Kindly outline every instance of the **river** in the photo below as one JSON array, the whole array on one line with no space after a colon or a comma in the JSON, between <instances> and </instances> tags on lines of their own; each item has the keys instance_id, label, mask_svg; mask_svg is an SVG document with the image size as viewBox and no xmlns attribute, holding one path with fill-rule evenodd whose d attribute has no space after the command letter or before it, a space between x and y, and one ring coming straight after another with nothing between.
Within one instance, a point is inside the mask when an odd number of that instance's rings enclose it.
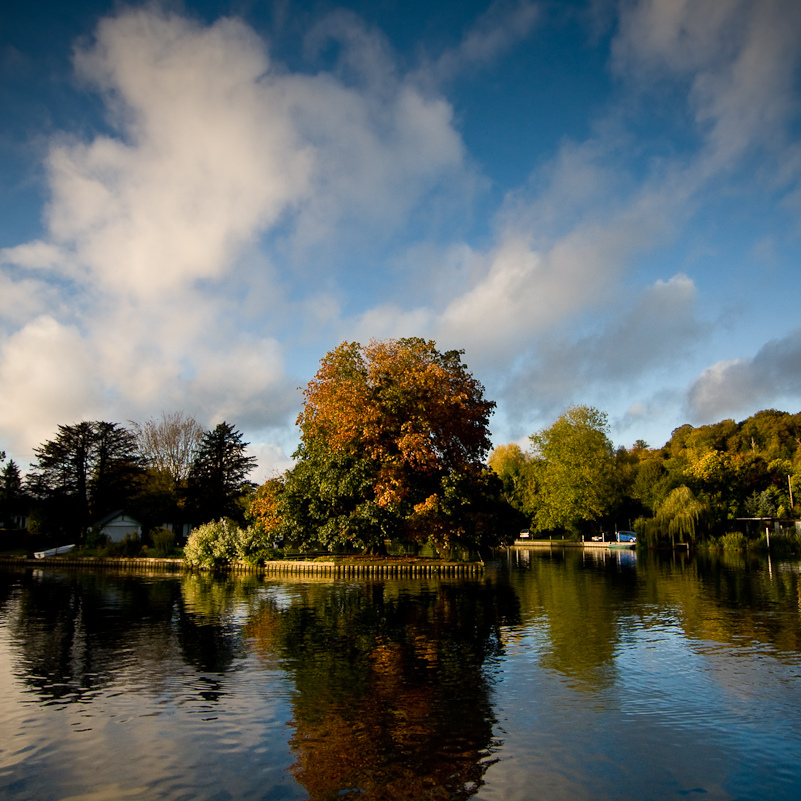
<instances>
[{"instance_id":1,"label":"river","mask_svg":"<svg viewBox=\"0 0 801 801\"><path fill-rule=\"evenodd\" d=\"M801 788L801 564L738 553L690 556L554 549L515 549L489 562L482 577L369 579L228 577L0 567L0 798L69 801L279 799L521 799L794 799Z\"/></svg>"}]
</instances>

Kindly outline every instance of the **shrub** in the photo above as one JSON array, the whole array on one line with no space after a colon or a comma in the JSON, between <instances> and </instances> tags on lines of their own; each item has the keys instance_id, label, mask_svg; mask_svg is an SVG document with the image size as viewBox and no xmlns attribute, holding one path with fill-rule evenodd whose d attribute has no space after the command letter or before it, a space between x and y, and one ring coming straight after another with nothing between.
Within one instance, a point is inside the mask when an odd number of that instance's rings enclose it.
<instances>
[{"instance_id":1,"label":"shrub","mask_svg":"<svg viewBox=\"0 0 801 801\"><path fill-rule=\"evenodd\" d=\"M141 539L136 534L126 534L122 541L118 542L110 542L98 549L101 556L114 557L135 557L140 555L142 547Z\"/></svg>"},{"instance_id":2,"label":"shrub","mask_svg":"<svg viewBox=\"0 0 801 801\"><path fill-rule=\"evenodd\" d=\"M152 531L150 536L153 546L153 551L157 557L165 558L172 555L175 547L175 533L165 528L161 527Z\"/></svg>"},{"instance_id":3,"label":"shrub","mask_svg":"<svg viewBox=\"0 0 801 801\"><path fill-rule=\"evenodd\" d=\"M209 522L193 529L184 548L184 560L191 568L212 569L235 560L237 555L233 532L234 527L225 520Z\"/></svg>"},{"instance_id":4,"label":"shrub","mask_svg":"<svg viewBox=\"0 0 801 801\"><path fill-rule=\"evenodd\" d=\"M84 547L87 549L99 549L107 547L110 541L108 536L96 528L92 528L87 532Z\"/></svg>"},{"instance_id":5,"label":"shrub","mask_svg":"<svg viewBox=\"0 0 801 801\"><path fill-rule=\"evenodd\" d=\"M730 532L720 537L719 542L723 549L728 550L741 550L747 548L747 541L745 535L740 532Z\"/></svg>"},{"instance_id":6,"label":"shrub","mask_svg":"<svg viewBox=\"0 0 801 801\"><path fill-rule=\"evenodd\" d=\"M189 567L208 570L214 569L240 560L255 564L271 555L271 550L267 542L267 534L255 525L242 529L230 520L222 519L199 526L192 531L184 549L184 559Z\"/></svg>"},{"instance_id":7,"label":"shrub","mask_svg":"<svg viewBox=\"0 0 801 801\"><path fill-rule=\"evenodd\" d=\"M268 540L268 532L259 526L255 525L251 525L243 529L238 529L237 536L237 545L239 558L251 564L257 564L265 560L273 557L274 552Z\"/></svg>"}]
</instances>

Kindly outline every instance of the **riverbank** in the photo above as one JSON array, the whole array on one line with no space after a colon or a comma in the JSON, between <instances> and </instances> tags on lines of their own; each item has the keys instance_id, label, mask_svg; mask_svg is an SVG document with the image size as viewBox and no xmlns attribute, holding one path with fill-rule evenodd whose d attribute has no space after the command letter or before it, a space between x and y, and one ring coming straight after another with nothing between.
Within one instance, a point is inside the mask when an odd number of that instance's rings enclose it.
<instances>
[{"instance_id":1,"label":"riverbank","mask_svg":"<svg viewBox=\"0 0 801 801\"><path fill-rule=\"evenodd\" d=\"M469 576L483 574L484 562L452 562L429 559L362 557L344 557L327 560L313 559L290 559L269 561L258 565L239 562L220 567L214 572L304 575L310 574L347 577L356 576ZM57 556L40 559L10 556L0 556L0 563L33 568L56 567L69 567L90 569L141 570L175 572L193 572L182 559L133 557L125 558L65 556Z\"/></svg>"}]
</instances>

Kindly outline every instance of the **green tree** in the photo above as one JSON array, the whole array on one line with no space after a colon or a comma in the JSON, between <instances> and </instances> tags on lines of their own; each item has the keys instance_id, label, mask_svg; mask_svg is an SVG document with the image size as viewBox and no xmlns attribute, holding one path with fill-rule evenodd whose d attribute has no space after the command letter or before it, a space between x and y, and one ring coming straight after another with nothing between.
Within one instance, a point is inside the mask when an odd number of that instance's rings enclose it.
<instances>
[{"instance_id":1,"label":"green tree","mask_svg":"<svg viewBox=\"0 0 801 801\"><path fill-rule=\"evenodd\" d=\"M517 508L521 507L521 495L523 479L527 458L518 444L513 442L495 447L490 454L488 460L488 465L498 476L502 482L504 495L508 501Z\"/></svg>"},{"instance_id":2,"label":"green tree","mask_svg":"<svg viewBox=\"0 0 801 801\"><path fill-rule=\"evenodd\" d=\"M23 488L22 478L17 464L11 459L5 465L0 476L0 520L7 528L16 527L15 518L24 517L27 501ZM0 451L0 462L6 454Z\"/></svg>"},{"instance_id":3,"label":"green tree","mask_svg":"<svg viewBox=\"0 0 801 801\"><path fill-rule=\"evenodd\" d=\"M190 509L196 521L205 522L230 517L240 522L244 520L244 507L240 500L254 487L247 477L256 464L256 458L246 454L247 443L242 441L242 434L224 420L212 430L205 432L189 472L187 491Z\"/></svg>"},{"instance_id":4,"label":"green tree","mask_svg":"<svg viewBox=\"0 0 801 801\"><path fill-rule=\"evenodd\" d=\"M677 536L682 541L694 542L699 521L707 510L705 505L699 501L687 486L680 486L671 491L671 492L658 508L656 517L658 522L667 526L668 533L674 544Z\"/></svg>"},{"instance_id":5,"label":"green tree","mask_svg":"<svg viewBox=\"0 0 801 801\"><path fill-rule=\"evenodd\" d=\"M124 507L133 492L135 483L141 472L134 434L115 423L99 421L85 421L77 424L59 426L56 438L35 449L36 463L26 480L26 487L42 506L44 529L81 537L93 521L116 509Z\"/></svg>"},{"instance_id":6,"label":"green tree","mask_svg":"<svg viewBox=\"0 0 801 801\"><path fill-rule=\"evenodd\" d=\"M304 392L304 407L297 421L302 435L295 468L287 475L280 505L283 530L295 541L312 539L325 546L344 545L381 550L385 539L396 536L446 545L453 541L470 542L486 535L487 508L500 499L500 483L495 485L483 460L489 450L488 420L496 404L484 398L482 385L469 373L458 351L439 352L432 341L411 338L372 342L367 346L345 342L324 357L320 368Z\"/></svg>"},{"instance_id":7,"label":"green tree","mask_svg":"<svg viewBox=\"0 0 801 801\"><path fill-rule=\"evenodd\" d=\"M535 527L541 531L564 529L574 534L579 534L584 523L599 520L611 509L615 501L614 452L608 433L607 415L593 407L578 405L571 407L557 419L553 425L531 436L532 452L538 491L538 503L535 515Z\"/></svg>"}]
</instances>

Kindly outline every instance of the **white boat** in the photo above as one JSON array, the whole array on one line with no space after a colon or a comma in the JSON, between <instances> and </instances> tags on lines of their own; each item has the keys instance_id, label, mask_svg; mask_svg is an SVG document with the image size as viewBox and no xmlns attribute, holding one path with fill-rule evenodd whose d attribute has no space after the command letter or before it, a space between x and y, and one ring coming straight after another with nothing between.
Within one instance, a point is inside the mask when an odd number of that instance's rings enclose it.
<instances>
[{"instance_id":1,"label":"white boat","mask_svg":"<svg viewBox=\"0 0 801 801\"><path fill-rule=\"evenodd\" d=\"M42 551L34 552L34 557L37 559L42 559L46 557L55 556L68 553L72 551L76 547L74 543L69 545L62 546Z\"/></svg>"}]
</instances>

